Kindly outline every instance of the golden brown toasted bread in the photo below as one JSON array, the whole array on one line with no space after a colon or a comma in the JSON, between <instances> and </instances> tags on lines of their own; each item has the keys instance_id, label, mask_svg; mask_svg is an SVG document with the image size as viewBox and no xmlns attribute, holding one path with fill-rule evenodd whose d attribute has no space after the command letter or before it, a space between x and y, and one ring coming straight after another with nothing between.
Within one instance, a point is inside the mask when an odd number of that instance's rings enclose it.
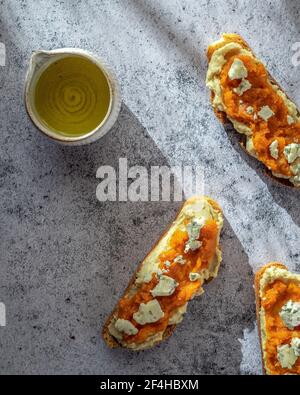
<instances>
[{"instance_id":1,"label":"golden brown toasted bread","mask_svg":"<svg viewBox=\"0 0 300 395\"><path fill-rule=\"evenodd\" d=\"M177 324L182 320L186 305L191 298L203 293L202 285L208 281L216 277L221 261L221 253L219 249L219 239L223 221L222 211L218 204L208 197L193 197L184 203L175 220L163 234L148 254L140 264L125 291L123 296L104 325L102 333L103 338L110 348L122 347L137 351L152 347L169 337L173 332ZM129 315L129 309L122 309L121 302L126 303L136 297L140 301L146 295L146 302L153 300L150 294L161 280L160 270L157 265L158 260L165 273L177 281L177 288L172 294L155 296L154 300L158 301L165 316L156 322L143 324L135 321L132 313L139 309L139 304L134 304L134 309ZM177 234L184 238L186 234L185 227L195 218L204 220L203 227L199 234L200 241L204 231L208 231L209 224L215 223L216 230L214 250L206 268L201 268L203 251L208 248L208 239L203 236L202 245L195 251L179 252L183 242L178 238ZM138 329L138 333L134 335L119 332L115 325L118 320L125 320ZM187 276L189 269L200 278L192 281ZM176 254L171 258L175 247L170 244L176 236ZM182 257L182 264L175 263L178 257ZM194 287L188 298L188 287ZM173 318L179 316L178 322ZM146 278L149 270L150 278ZM169 257L166 261L164 256Z\"/></svg>"},{"instance_id":2,"label":"golden brown toasted bread","mask_svg":"<svg viewBox=\"0 0 300 395\"><path fill-rule=\"evenodd\" d=\"M255 278L255 286L256 306L256 315L257 319L258 331L261 347L262 350L262 345L261 326L260 319L261 301L259 293L260 293L260 281L266 269L270 267L279 267L287 270L286 266L280 263L276 262L271 262L263 267L256 273ZM262 355L262 361L263 373L266 374L265 363L264 364L263 352Z\"/></svg>"},{"instance_id":3,"label":"golden brown toasted bread","mask_svg":"<svg viewBox=\"0 0 300 395\"><path fill-rule=\"evenodd\" d=\"M290 273L287 267L281 263L277 262L271 262L260 269L256 274L254 283L256 299L256 311L258 328L258 332L260 340L262 355L262 360L263 374L273 375L277 374L300 374L295 372L291 373L287 370L282 369L277 361L276 364L280 367L272 366L274 364L274 356L272 360L268 354L268 342L275 342L273 337L271 341L271 335L266 325L267 319L267 315L271 312L266 312L262 304L261 280L262 280L267 270L272 269L283 269L283 273L287 272ZM275 331L277 330L283 340L278 345L289 344L286 342L300 333L299 331L291 331L280 321L280 326L276 327L279 323L272 317L272 326ZM279 317L279 307L276 305L272 311L276 317ZM273 298L283 298L283 294L276 294L275 291L272 295ZM288 281L283 277L276 277L276 279L288 283ZM268 299L264 289L263 294L264 304ZM262 328L261 316L265 320L264 328ZM275 283L275 280L273 282L267 283L266 287L271 286ZM279 304L282 305L284 301ZM264 314L262 315L262 310ZM269 362L272 361L272 364Z\"/></svg>"},{"instance_id":4,"label":"golden brown toasted bread","mask_svg":"<svg viewBox=\"0 0 300 395\"><path fill-rule=\"evenodd\" d=\"M300 188L300 182L297 177L300 176L298 173L295 174L293 169L286 170L286 174L281 174L272 170L268 163L272 163L273 157L263 160L258 153L252 154L255 150L252 143L252 153L246 148L247 144L246 143L249 136L238 130L235 126L225 110L214 105L215 93L213 89L211 89L211 101L215 114L222 124L227 125L232 125L239 133L239 139L241 146L246 153L253 156L265 165L265 173L274 180L285 186L295 188ZM209 46L207 53L208 61L210 62L215 51L231 43L239 44L242 49L247 51L256 59L254 53L246 41L240 36L236 34L223 34L222 39ZM269 83L285 95L286 99L295 106L289 97L285 94L283 90L273 77L267 72ZM297 125L297 135L292 142L291 140L286 144L297 143L300 141L300 113L297 109L297 119L295 129ZM234 56L235 56L234 49L228 54ZM278 159L282 162L282 157ZM242 102L243 96L240 97ZM239 116L242 114L239 111ZM255 114L256 118L257 114Z\"/></svg>"}]
</instances>

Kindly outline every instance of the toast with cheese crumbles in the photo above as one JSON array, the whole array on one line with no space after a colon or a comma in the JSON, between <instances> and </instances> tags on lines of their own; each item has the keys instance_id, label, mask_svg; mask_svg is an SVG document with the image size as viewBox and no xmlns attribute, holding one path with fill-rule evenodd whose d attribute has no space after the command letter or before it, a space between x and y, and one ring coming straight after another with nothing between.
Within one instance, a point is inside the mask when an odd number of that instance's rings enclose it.
<instances>
[{"instance_id":1,"label":"toast with cheese crumbles","mask_svg":"<svg viewBox=\"0 0 300 395\"><path fill-rule=\"evenodd\" d=\"M255 278L256 310L257 314L258 330L261 345L262 357L263 373L269 375L300 375L300 274L294 274L288 271L286 266L277 262L271 262L262 268L256 273Z\"/></svg>"},{"instance_id":2,"label":"toast with cheese crumbles","mask_svg":"<svg viewBox=\"0 0 300 395\"><path fill-rule=\"evenodd\" d=\"M102 334L107 345L112 348L122 347L137 351L150 348L164 340L172 334L177 324L181 322L186 311L188 302L194 297L200 295L204 292L202 287L204 283L209 281L217 276L221 260L221 253L219 245L220 234L223 224L223 216L221 208L215 201L207 197L193 197L185 202L175 219L150 252L140 264L129 284L123 296L105 323Z\"/></svg>"},{"instance_id":3,"label":"toast with cheese crumbles","mask_svg":"<svg viewBox=\"0 0 300 395\"><path fill-rule=\"evenodd\" d=\"M223 124L232 124L234 128L240 135L242 145L248 153L265 165L268 174L285 185L293 187L300 188L300 113L296 106L287 96L279 85L271 76L262 62L257 59L247 43L238 34L223 34L222 39L209 46L207 54L209 62L206 83L211 92L211 101L216 115Z\"/></svg>"}]
</instances>

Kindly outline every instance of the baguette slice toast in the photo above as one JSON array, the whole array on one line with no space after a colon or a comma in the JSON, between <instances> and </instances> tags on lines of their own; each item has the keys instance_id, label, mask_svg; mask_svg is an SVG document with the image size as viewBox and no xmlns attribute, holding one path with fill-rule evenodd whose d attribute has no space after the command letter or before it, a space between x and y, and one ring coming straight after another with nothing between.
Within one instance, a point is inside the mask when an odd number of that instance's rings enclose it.
<instances>
[{"instance_id":1,"label":"baguette slice toast","mask_svg":"<svg viewBox=\"0 0 300 395\"><path fill-rule=\"evenodd\" d=\"M105 323L102 334L107 345L112 348L122 347L137 351L150 348L164 340L172 334L177 324L181 322L186 311L188 301L203 293L202 285L217 276L221 260L221 252L219 248L220 233L223 225L223 217L221 209L217 203L208 197L193 197L185 202L176 218L138 267L123 296ZM145 310L151 305L150 312Z\"/></svg>"},{"instance_id":2,"label":"baguette slice toast","mask_svg":"<svg viewBox=\"0 0 300 395\"><path fill-rule=\"evenodd\" d=\"M206 82L211 91L211 101L215 112L219 120L224 124L231 124L240 135L241 144L246 152L257 159L265 165L267 174L277 181L287 186L300 188L300 113L296 106L287 96L279 85L268 72L262 62L257 59L247 43L238 34L223 34L222 39L209 46L207 53L209 64Z\"/></svg>"},{"instance_id":3,"label":"baguette slice toast","mask_svg":"<svg viewBox=\"0 0 300 395\"><path fill-rule=\"evenodd\" d=\"M256 273L255 278L256 312L257 316L258 330L261 345L263 373L269 375L300 375L300 347L298 360L294 355L294 351L290 349L294 338L300 339L300 322L296 327L288 327L286 321L281 316L282 312L287 304L289 300L300 304L300 275L289 272L286 266L277 262L271 262L263 267ZM282 346L290 352L292 351L292 357L297 360L292 360L293 366L287 367L281 360L279 356L279 351ZM297 321L293 324L297 325ZM296 310L294 308L294 315Z\"/></svg>"}]
</instances>

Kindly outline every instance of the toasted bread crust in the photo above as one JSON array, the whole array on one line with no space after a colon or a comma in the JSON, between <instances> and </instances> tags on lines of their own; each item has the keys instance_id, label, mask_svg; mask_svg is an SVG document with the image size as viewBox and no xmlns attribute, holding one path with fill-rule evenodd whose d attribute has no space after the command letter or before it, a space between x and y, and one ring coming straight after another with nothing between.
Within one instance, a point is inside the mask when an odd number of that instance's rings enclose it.
<instances>
[{"instance_id":1,"label":"toasted bread crust","mask_svg":"<svg viewBox=\"0 0 300 395\"><path fill-rule=\"evenodd\" d=\"M276 267L288 270L286 266L281 263L277 262L271 262L263 267L256 273L255 277L255 281L254 286L255 286L256 308L256 315L257 319L258 331L260 341L261 349L262 364L263 370L263 374L266 375L266 367L264 362L263 351L262 336L261 329L260 314L261 308L260 287L260 282L263 275L266 270L271 267Z\"/></svg>"},{"instance_id":2,"label":"toasted bread crust","mask_svg":"<svg viewBox=\"0 0 300 395\"><path fill-rule=\"evenodd\" d=\"M239 44L250 52L255 56L255 54L251 48L248 44L240 35L236 34L223 34L224 43L223 45L228 44L226 43L234 42ZM278 183L285 186L290 188L297 189L289 180L282 178L274 176L270 170L265 166L265 174ZM215 114L219 120L223 125L231 125L234 129L232 122L228 118L225 112L219 110L213 106L213 111L214 109ZM242 148L249 156L251 156L246 149L246 136L238 133L239 137L239 141ZM270 82L274 85L276 85L280 90L286 94L282 87L278 83L271 75L268 71L268 73ZM214 50L214 43L209 48L207 52L207 57L208 57L209 62L213 53L217 48L217 45ZM211 102L213 105L214 96L214 92L211 92ZM289 100L294 101L286 95ZM300 111L298 109L298 115L300 115Z\"/></svg>"},{"instance_id":3,"label":"toasted bread crust","mask_svg":"<svg viewBox=\"0 0 300 395\"><path fill-rule=\"evenodd\" d=\"M109 326L112 320L117 312L118 306L118 302L110 315L103 326L102 336L107 345L111 348L115 348L124 347L109 333ZM131 279L122 297L123 297L128 293L135 282L137 273L139 272L145 260L156 247L166 234L169 230L173 222L167 227L167 228L149 252L141 262L138 266ZM175 218L176 219L182 210L186 205L195 201L202 198L208 201L213 207L217 211L222 214L222 210L216 201L208 197L197 197L197 196L187 200L187 201L182 204ZM143 347L142 350L149 348L151 348L170 337L174 331L177 325L169 325L166 329L161 340L159 340L153 343L148 347ZM212 277L205 281L207 282L211 281ZM133 348L132 351L136 351Z\"/></svg>"}]
</instances>

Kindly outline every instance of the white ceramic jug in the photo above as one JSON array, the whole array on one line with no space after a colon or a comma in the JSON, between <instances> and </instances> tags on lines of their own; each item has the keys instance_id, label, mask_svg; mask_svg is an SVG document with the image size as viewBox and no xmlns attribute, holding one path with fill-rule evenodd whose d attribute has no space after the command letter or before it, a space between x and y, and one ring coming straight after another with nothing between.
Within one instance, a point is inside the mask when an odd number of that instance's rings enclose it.
<instances>
[{"instance_id":1,"label":"white ceramic jug","mask_svg":"<svg viewBox=\"0 0 300 395\"><path fill-rule=\"evenodd\" d=\"M121 106L121 96L118 82L112 70L100 59L96 56L84 50L73 48L63 48L61 49L46 51L37 51L32 54L25 82L25 102L27 111L32 121L40 131L48 137L60 143L67 145L81 145L93 142L101 138L110 130L117 120ZM65 136L56 132L42 122L35 107L35 90L37 81L43 72L54 62L67 56L80 56L94 63L100 69L107 79L110 91L110 100L108 112L103 120L96 128L88 133L78 136Z\"/></svg>"}]
</instances>

